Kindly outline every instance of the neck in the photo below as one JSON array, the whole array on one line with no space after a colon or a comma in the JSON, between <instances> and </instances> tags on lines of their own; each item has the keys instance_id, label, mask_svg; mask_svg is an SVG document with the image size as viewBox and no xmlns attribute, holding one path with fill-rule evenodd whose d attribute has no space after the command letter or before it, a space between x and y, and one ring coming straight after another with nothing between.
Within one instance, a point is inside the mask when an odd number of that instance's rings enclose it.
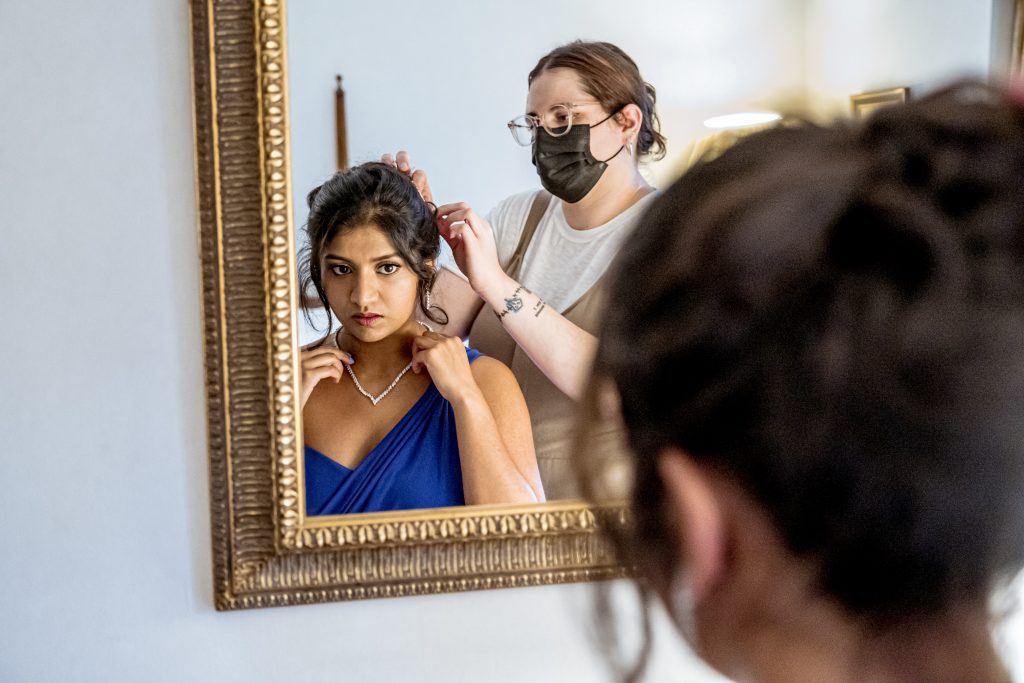
<instances>
[{"instance_id":1,"label":"neck","mask_svg":"<svg viewBox=\"0 0 1024 683\"><path fill-rule=\"evenodd\" d=\"M365 342L352 335L346 326L336 333L336 338L339 348L352 354L356 361L353 367L359 374L360 378L393 375L400 371L412 360L412 339L422 333L424 329L414 318L410 318L403 326L386 338L373 342Z\"/></svg>"},{"instance_id":2,"label":"neck","mask_svg":"<svg viewBox=\"0 0 1024 683\"><path fill-rule=\"evenodd\" d=\"M601 178L595 186L583 199L573 204L563 203L564 215L571 228L578 230L585 230L603 225L623 212L648 193L651 187L642 176L631 158L627 157L618 163L610 163ZM619 155L626 154L624 149Z\"/></svg>"},{"instance_id":3,"label":"neck","mask_svg":"<svg viewBox=\"0 0 1024 683\"><path fill-rule=\"evenodd\" d=\"M834 681L841 683L910 683L916 681L930 681L936 683L1010 683L1009 675L994 648L984 611L968 615L956 615L924 626L900 627L887 635L870 634L831 607L817 611L804 605L799 615L791 614L787 621L776 621L772 628L746 634L745 642L736 646L750 655L731 674L742 680L767 682Z\"/></svg>"},{"instance_id":4,"label":"neck","mask_svg":"<svg viewBox=\"0 0 1024 683\"><path fill-rule=\"evenodd\" d=\"M994 648L986 604L953 607L937 616L882 630L857 617L817 588L817 566L790 554L774 526L755 503L725 478L715 479L717 492L727 511L727 523L732 529L728 563L735 568L697 607L698 651L714 666L736 681L776 682L828 681L864 683L930 681L938 683L1009 682L1009 676Z\"/></svg>"}]
</instances>

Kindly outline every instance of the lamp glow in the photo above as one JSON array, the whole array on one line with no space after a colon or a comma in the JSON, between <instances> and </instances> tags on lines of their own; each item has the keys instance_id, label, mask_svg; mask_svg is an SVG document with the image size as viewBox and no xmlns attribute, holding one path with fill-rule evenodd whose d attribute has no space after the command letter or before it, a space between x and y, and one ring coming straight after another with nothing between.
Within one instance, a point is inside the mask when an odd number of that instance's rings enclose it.
<instances>
[{"instance_id":1,"label":"lamp glow","mask_svg":"<svg viewBox=\"0 0 1024 683\"><path fill-rule=\"evenodd\" d=\"M766 112L744 112L717 116L709 118L704 121L704 126L709 128L716 129L739 128L765 124L780 120L782 117L780 113L764 111Z\"/></svg>"}]
</instances>

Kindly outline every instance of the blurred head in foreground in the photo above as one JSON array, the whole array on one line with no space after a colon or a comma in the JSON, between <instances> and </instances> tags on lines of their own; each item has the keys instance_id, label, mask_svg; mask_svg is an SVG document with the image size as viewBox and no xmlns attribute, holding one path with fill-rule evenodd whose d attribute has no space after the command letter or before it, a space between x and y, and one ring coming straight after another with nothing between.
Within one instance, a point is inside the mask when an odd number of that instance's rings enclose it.
<instances>
[{"instance_id":1,"label":"blurred head in foreground","mask_svg":"<svg viewBox=\"0 0 1024 683\"><path fill-rule=\"evenodd\" d=\"M617 394L635 457L630 524L613 538L624 562L637 566L644 600L658 596L700 657L736 680L1009 680L992 646L990 596L1024 566L1024 106L979 83L963 83L904 106L883 110L865 123L776 129L749 137L715 160L692 169L657 199L613 267L608 303L588 406L592 416L602 411L602 393ZM600 475L583 471L592 487Z\"/></svg>"}]
</instances>

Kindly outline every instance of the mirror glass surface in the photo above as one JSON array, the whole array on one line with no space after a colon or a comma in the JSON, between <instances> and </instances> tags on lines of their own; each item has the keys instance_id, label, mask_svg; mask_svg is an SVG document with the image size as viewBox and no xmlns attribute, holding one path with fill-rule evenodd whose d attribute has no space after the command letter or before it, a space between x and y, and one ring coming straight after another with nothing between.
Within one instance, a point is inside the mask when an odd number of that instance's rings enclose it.
<instances>
[{"instance_id":1,"label":"mirror glass surface","mask_svg":"<svg viewBox=\"0 0 1024 683\"><path fill-rule=\"evenodd\" d=\"M989 59L990 12L967 0L932 9L927 3L901 3L900 7L803 0L723 0L714 4L692 0L640 0L627 6L579 1L556 3L533 0L499 4L449 0L426 3L335 3L324 0L293 1L288 6L288 75L291 136L291 176L297 249L304 247L308 192L337 171L335 76L342 75L349 165L380 160L382 155L408 149L414 167L425 169L436 204L465 202L483 217L510 196L541 188L529 147L517 146L505 123L527 111L527 76L540 57L556 47L576 39L609 41L628 53L657 93L656 111L668 146L664 159L640 162L640 173L654 189L664 187L723 135L703 125L712 116L751 111L779 111L814 118L848 113L850 94L897 86L925 89L960 74L984 75ZM349 392L347 402L333 389L311 399L304 410L306 444L341 444L334 453L316 452L316 466L305 463L308 514L343 514L344 506L320 513L309 511L311 478L352 478L354 484L317 492L318 501L362 495L372 505L393 505L384 491L403 475L425 488L450 486L459 473L423 464L414 444L430 431L434 444L464 426L441 425L443 414L427 409L414 425L409 416L424 405L431 385L429 373L408 372L392 385L385 376L397 377L403 363L362 365L357 357L351 373L380 369L363 389L373 397L393 387L375 406L368 398ZM366 258L365 264L336 260L324 273L386 284L392 294L359 292L387 308L387 296L412 296L394 282L410 274L407 263L369 262L370 257L395 253L381 231L361 230L329 245L345 258ZM299 315L299 344L307 346L323 338L328 321L315 296L309 308L312 324ZM536 493L526 472L518 494L498 502L523 502ZM549 501L572 489L543 480ZM378 455L397 440L405 444L392 461ZM492 444L514 441L515 428L500 432ZM437 266L452 263L451 251L444 245ZM339 286L337 296L353 298L353 286ZM346 371L334 385L356 387ZM337 420L354 425L338 439ZM495 435L474 435L481 448ZM442 495L426 507L448 505Z\"/></svg>"}]
</instances>

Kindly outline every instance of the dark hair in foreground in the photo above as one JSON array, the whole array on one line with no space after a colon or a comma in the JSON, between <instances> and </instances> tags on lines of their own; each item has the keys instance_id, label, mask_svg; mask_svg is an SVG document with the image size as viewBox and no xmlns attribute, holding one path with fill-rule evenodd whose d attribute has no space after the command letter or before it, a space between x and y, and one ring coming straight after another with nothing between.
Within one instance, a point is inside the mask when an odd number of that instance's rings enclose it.
<instances>
[{"instance_id":1,"label":"dark hair in foreground","mask_svg":"<svg viewBox=\"0 0 1024 683\"><path fill-rule=\"evenodd\" d=\"M665 585L679 562L665 516L666 493L657 469L658 453L671 445L738 483L771 519L791 552L816 566L818 589L876 632L941 616L957 605L985 606L990 592L1024 566L1024 106L981 84L963 83L898 108L882 110L866 122L776 129L753 135L712 161L694 168L657 199L616 261L588 405L592 418L597 412L596 385L610 379L618 391L633 453L634 475L630 527L612 535L622 561L640 569L647 643L630 678L639 675L651 643L646 606L652 586ZM604 637L616 640L604 601ZM581 457L585 486L596 480Z\"/></svg>"},{"instance_id":2,"label":"dark hair in foreground","mask_svg":"<svg viewBox=\"0 0 1024 683\"><path fill-rule=\"evenodd\" d=\"M447 324L447 316L438 306L428 307L426 297L436 280L436 270L426 262L437 259L440 252L440 238L435 218L437 209L425 201L409 178L390 165L375 162L360 165L338 173L308 193L307 200L310 210L306 228L307 242L300 255L300 292L315 290L328 316L326 336L332 328L331 309L322 285L321 263L325 250L338 233L359 226L374 225L384 232L419 279L418 293L420 306L432 322ZM307 309L307 320L314 324Z\"/></svg>"},{"instance_id":3,"label":"dark hair in foreground","mask_svg":"<svg viewBox=\"0 0 1024 683\"><path fill-rule=\"evenodd\" d=\"M660 122L655 109L656 93L654 86L644 81L635 62L622 49L608 42L584 41L577 40L554 49L539 60L528 76L528 86L538 76L545 71L558 68L567 68L575 71L586 91L598 101L606 112L615 113L630 103L637 105L642 112L643 120L637 140L638 155L652 154L655 160L663 158L666 152L666 140L660 131Z\"/></svg>"}]
</instances>

